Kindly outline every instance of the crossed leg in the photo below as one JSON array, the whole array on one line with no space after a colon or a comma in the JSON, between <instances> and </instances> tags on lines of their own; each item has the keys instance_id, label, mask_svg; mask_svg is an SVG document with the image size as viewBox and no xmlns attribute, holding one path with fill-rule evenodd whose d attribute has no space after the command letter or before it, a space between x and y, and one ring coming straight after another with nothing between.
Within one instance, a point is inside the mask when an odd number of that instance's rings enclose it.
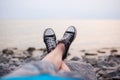
<instances>
[{"instance_id":1,"label":"crossed leg","mask_svg":"<svg viewBox=\"0 0 120 80\"><path fill-rule=\"evenodd\" d=\"M57 69L61 70L70 71L69 67L62 61L62 57L65 49L65 45L63 43L59 43L54 50L52 50L49 54L48 52L48 56L47 54L45 58L44 57L42 61L48 61L55 65L57 68Z\"/></svg>"}]
</instances>

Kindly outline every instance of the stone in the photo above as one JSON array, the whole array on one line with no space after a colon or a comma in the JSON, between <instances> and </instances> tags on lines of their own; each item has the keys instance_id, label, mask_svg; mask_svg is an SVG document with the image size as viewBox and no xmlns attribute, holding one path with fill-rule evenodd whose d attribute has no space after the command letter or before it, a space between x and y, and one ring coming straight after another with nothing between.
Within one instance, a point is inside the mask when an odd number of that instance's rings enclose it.
<instances>
[{"instance_id":1,"label":"stone","mask_svg":"<svg viewBox=\"0 0 120 80\"><path fill-rule=\"evenodd\" d=\"M47 51L46 48L41 48L39 49L38 50L45 52Z\"/></svg>"},{"instance_id":2,"label":"stone","mask_svg":"<svg viewBox=\"0 0 120 80\"><path fill-rule=\"evenodd\" d=\"M107 52L100 50L96 51L99 53L101 53L105 54Z\"/></svg>"},{"instance_id":3,"label":"stone","mask_svg":"<svg viewBox=\"0 0 120 80\"><path fill-rule=\"evenodd\" d=\"M30 52L28 51L23 51L24 56L25 58L32 57L33 54L31 54L35 51Z\"/></svg>"},{"instance_id":4,"label":"stone","mask_svg":"<svg viewBox=\"0 0 120 80\"><path fill-rule=\"evenodd\" d=\"M86 58L84 61L91 64L92 66L96 66L97 62L98 61L94 58Z\"/></svg>"},{"instance_id":5,"label":"stone","mask_svg":"<svg viewBox=\"0 0 120 80\"><path fill-rule=\"evenodd\" d=\"M29 52L34 52L32 51L37 50L33 47L30 47L26 50Z\"/></svg>"},{"instance_id":6,"label":"stone","mask_svg":"<svg viewBox=\"0 0 120 80\"><path fill-rule=\"evenodd\" d=\"M96 53L85 53L86 56L96 56L98 54Z\"/></svg>"},{"instance_id":7,"label":"stone","mask_svg":"<svg viewBox=\"0 0 120 80\"><path fill-rule=\"evenodd\" d=\"M8 55L13 55L15 53L11 50L9 49L6 49L2 50L2 53Z\"/></svg>"},{"instance_id":8,"label":"stone","mask_svg":"<svg viewBox=\"0 0 120 80\"><path fill-rule=\"evenodd\" d=\"M43 52L38 50L35 50L34 52L33 50L32 57L33 58L37 60L40 60L43 54Z\"/></svg>"},{"instance_id":9,"label":"stone","mask_svg":"<svg viewBox=\"0 0 120 80\"><path fill-rule=\"evenodd\" d=\"M75 56L76 57L74 57L71 59L69 60L76 61L80 61L81 59L80 58Z\"/></svg>"},{"instance_id":10,"label":"stone","mask_svg":"<svg viewBox=\"0 0 120 80\"><path fill-rule=\"evenodd\" d=\"M111 53L118 52L118 50L114 49L113 50L112 48Z\"/></svg>"}]
</instances>

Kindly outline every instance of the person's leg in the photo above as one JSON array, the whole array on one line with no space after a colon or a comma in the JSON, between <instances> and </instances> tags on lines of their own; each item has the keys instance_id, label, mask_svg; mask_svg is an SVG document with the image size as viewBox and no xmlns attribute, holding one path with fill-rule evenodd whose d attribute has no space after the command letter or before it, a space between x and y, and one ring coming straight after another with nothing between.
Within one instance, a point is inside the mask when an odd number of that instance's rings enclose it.
<instances>
[{"instance_id":1,"label":"person's leg","mask_svg":"<svg viewBox=\"0 0 120 80\"><path fill-rule=\"evenodd\" d=\"M65 45L63 43L59 43L54 50L53 50L49 53L47 53L49 54L45 56L42 61L47 61L53 64L57 67L57 69L61 70L70 71L69 67L68 67L64 61L62 59L63 54L65 49Z\"/></svg>"},{"instance_id":2,"label":"person's leg","mask_svg":"<svg viewBox=\"0 0 120 80\"><path fill-rule=\"evenodd\" d=\"M48 52L48 54L43 60L49 61L50 62L54 64L58 69L62 69L70 71L66 64L63 62L61 61L64 60L67 56L67 55L69 48L71 44L75 38L76 34L76 28L73 26L69 26L71 27L68 27L63 36L61 40L58 41L58 44L56 48L55 49L53 48L57 45L53 46L52 45L56 43L56 37L54 31L50 28L46 29L43 36L44 41L46 45L47 51L49 51L50 51L50 53ZM62 56L62 60L61 58Z\"/></svg>"},{"instance_id":3,"label":"person's leg","mask_svg":"<svg viewBox=\"0 0 120 80\"><path fill-rule=\"evenodd\" d=\"M63 61L61 65L60 70L69 71L71 71L69 67L68 67L64 61Z\"/></svg>"},{"instance_id":4,"label":"person's leg","mask_svg":"<svg viewBox=\"0 0 120 80\"><path fill-rule=\"evenodd\" d=\"M49 53L47 53L49 54L45 56L42 61L46 61L50 62L55 65L58 69L60 69L62 62L62 57L65 49L65 45L63 43L59 43L54 50L53 50Z\"/></svg>"}]
</instances>

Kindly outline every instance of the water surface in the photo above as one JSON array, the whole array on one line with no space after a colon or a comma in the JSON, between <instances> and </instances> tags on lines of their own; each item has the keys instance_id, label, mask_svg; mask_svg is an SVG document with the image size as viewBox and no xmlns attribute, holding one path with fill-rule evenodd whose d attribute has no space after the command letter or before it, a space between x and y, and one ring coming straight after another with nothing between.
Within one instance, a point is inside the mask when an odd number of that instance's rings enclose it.
<instances>
[{"instance_id":1,"label":"water surface","mask_svg":"<svg viewBox=\"0 0 120 80\"><path fill-rule=\"evenodd\" d=\"M83 49L97 48L104 47L116 47L120 46L120 20L0 20L0 49L11 47L17 47L23 49L25 49L29 47L34 47L38 48L45 47L44 43L43 42L43 33L45 29L49 27L53 28L57 36L57 39L60 39L62 36L67 27L72 25L76 27L77 29L77 34L76 38L71 47L72 48L76 50Z\"/></svg>"}]
</instances>

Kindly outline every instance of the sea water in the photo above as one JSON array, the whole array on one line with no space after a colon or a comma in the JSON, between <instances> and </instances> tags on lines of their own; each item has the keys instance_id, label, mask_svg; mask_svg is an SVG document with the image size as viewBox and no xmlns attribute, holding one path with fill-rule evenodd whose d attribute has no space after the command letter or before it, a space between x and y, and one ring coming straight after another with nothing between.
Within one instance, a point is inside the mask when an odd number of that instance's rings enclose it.
<instances>
[{"instance_id":1,"label":"sea water","mask_svg":"<svg viewBox=\"0 0 120 80\"><path fill-rule=\"evenodd\" d=\"M46 47L45 46L43 40L43 33L45 29L49 27L49 28L53 28L53 29L55 32L58 40L61 39L65 31L68 26L75 26L77 30L77 34L76 38L72 44L71 47L71 49L79 50L82 49L101 48L102 47L119 47L120 45L120 20L62 20L58 19L60 20L0 20L0 49L12 47L16 47L21 49L25 49L29 47L42 48Z\"/></svg>"}]
</instances>

